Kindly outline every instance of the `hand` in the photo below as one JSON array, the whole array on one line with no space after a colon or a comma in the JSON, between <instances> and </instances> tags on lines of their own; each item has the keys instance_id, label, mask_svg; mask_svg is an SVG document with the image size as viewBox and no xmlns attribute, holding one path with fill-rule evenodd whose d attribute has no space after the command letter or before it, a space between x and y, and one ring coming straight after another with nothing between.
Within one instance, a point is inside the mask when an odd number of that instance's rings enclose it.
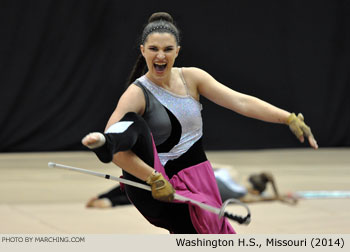
<instances>
[{"instance_id":1,"label":"hand","mask_svg":"<svg viewBox=\"0 0 350 252\"><path fill-rule=\"evenodd\" d=\"M175 191L171 184L164 178L162 174L155 171L147 178L146 183L150 185L151 187L152 193L152 197L158 200L166 202L170 202L173 201Z\"/></svg>"},{"instance_id":2,"label":"hand","mask_svg":"<svg viewBox=\"0 0 350 252\"><path fill-rule=\"evenodd\" d=\"M304 122L304 118L302 114L300 112L297 117L294 112L288 117L287 122L286 122L290 129L296 136L300 141L300 142L304 142L304 136L307 137L310 145L312 147L315 149L319 148L318 147L317 143L311 131L310 127L307 126Z\"/></svg>"}]
</instances>

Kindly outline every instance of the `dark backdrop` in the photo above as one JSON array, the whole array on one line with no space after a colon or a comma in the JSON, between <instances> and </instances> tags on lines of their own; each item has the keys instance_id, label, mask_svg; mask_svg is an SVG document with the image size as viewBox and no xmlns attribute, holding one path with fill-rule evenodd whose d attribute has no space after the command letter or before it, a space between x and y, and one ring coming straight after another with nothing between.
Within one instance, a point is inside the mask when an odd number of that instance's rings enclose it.
<instances>
[{"instance_id":1,"label":"dark backdrop","mask_svg":"<svg viewBox=\"0 0 350 252\"><path fill-rule=\"evenodd\" d=\"M350 146L350 90L349 86L350 58L350 1L324 0L285 0L167 1L67 0L0 0L0 83L1 87L0 108L0 151L46 151L83 149L79 141L87 132L102 131L119 98L125 87L125 82L138 53L138 38L149 15L156 11L167 11L173 15L182 32L182 49L175 66L197 66L211 73L216 79L235 90L253 95L289 111L303 112L307 123L311 125L320 146ZM206 149L243 149L258 148L303 147L284 125L277 125L246 118L222 108L202 98Z\"/></svg>"}]
</instances>

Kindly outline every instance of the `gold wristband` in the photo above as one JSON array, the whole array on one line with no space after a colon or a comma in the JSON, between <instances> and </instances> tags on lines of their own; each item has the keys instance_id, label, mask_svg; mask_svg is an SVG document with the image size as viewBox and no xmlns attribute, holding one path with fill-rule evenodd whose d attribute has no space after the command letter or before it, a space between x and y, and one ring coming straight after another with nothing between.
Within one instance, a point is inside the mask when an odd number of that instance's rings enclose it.
<instances>
[{"instance_id":1,"label":"gold wristband","mask_svg":"<svg viewBox=\"0 0 350 252\"><path fill-rule=\"evenodd\" d=\"M287 125L291 125L290 124L296 117L295 113L291 113L287 119L286 122Z\"/></svg>"},{"instance_id":2,"label":"gold wristband","mask_svg":"<svg viewBox=\"0 0 350 252\"><path fill-rule=\"evenodd\" d=\"M147 183L149 184L151 181L152 177L156 175L157 173L156 169L155 171L154 169L151 174L147 177L146 182Z\"/></svg>"}]
</instances>

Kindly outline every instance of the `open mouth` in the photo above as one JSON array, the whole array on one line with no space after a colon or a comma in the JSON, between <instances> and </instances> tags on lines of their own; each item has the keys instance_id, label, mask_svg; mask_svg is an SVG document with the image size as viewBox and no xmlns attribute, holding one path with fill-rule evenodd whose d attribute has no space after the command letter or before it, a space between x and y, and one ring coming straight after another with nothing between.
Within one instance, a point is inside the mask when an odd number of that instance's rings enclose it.
<instances>
[{"instance_id":1,"label":"open mouth","mask_svg":"<svg viewBox=\"0 0 350 252\"><path fill-rule=\"evenodd\" d=\"M157 72L163 72L165 69L167 65L166 63L154 63L154 67Z\"/></svg>"}]
</instances>

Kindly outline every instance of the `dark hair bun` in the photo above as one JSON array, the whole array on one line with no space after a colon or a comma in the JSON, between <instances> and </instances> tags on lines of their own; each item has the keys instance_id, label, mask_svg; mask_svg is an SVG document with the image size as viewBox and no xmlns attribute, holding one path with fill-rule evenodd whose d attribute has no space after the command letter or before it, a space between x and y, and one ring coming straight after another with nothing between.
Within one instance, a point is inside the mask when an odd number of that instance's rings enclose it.
<instances>
[{"instance_id":1,"label":"dark hair bun","mask_svg":"<svg viewBox=\"0 0 350 252\"><path fill-rule=\"evenodd\" d=\"M155 12L157 13L153 13L148 20L148 23L154 22L159 20L163 20L169 22L173 24L174 23L173 19L171 15L165 12Z\"/></svg>"}]
</instances>

